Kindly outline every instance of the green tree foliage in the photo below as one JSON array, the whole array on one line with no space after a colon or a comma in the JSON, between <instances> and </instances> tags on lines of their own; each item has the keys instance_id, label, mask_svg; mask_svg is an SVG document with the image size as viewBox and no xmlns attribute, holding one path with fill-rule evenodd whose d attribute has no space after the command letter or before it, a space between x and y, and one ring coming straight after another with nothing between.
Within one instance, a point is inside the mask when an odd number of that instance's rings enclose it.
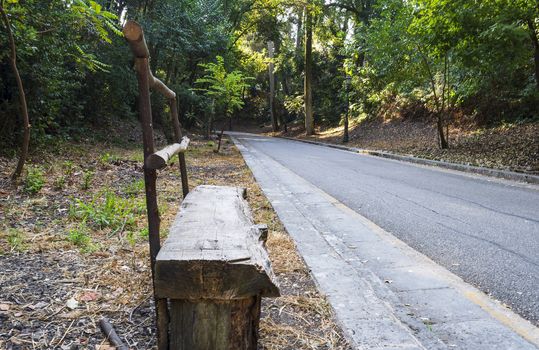
<instances>
[{"instance_id":1,"label":"green tree foliage","mask_svg":"<svg viewBox=\"0 0 539 350\"><path fill-rule=\"evenodd\" d=\"M181 120L186 127L207 126L213 98L224 115L242 109L236 116L255 119L259 125L269 121L268 98L267 41L275 42L275 69L277 113L283 121L303 121L304 58L306 13L312 23L312 73L313 116L316 124L338 125L346 107L344 81L346 75L352 76L350 96L352 117L391 115L434 117L441 138L443 129L459 115L483 124L506 119L537 118L539 79L539 11L536 1L528 0L292 0L28 0L22 1L8 0L6 4L18 46L19 67L27 92L34 140L57 135L70 135L88 123L102 125L105 119L136 116L136 84L132 70L132 57L118 31L122 20L135 19L143 25L150 51L152 72L178 93ZM2 31L0 38L0 141L13 148L21 129L17 116L16 90L7 60L7 38ZM227 90L210 89L213 83L224 87L225 81L208 81L214 72L225 72L241 91L239 99L226 103L219 97ZM156 94L152 97L155 125L169 125L164 101ZM205 94L193 93L202 83L207 90ZM255 77L246 87L245 76ZM222 56L222 64L214 59Z\"/></svg>"},{"instance_id":2,"label":"green tree foliage","mask_svg":"<svg viewBox=\"0 0 539 350\"><path fill-rule=\"evenodd\" d=\"M82 113L89 102L85 81L95 75L103 74L111 67L99 57L99 49L114 40L119 32L117 27L117 16L105 10L95 1L28 0L23 2L11 0L5 3L5 8L9 16L17 45L18 64L26 89L33 136L42 136L68 131L70 127L94 116ZM7 64L8 45L4 27L0 39L0 87L0 103L4 108L0 109L1 140L9 144L14 144L19 132L19 121L16 117L17 106L14 80Z\"/></svg>"},{"instance_id":3,"label":"green tree foliage","mask_svg":"<svg viewBox=\"0 0 539 350\"><path fill-rule=\"evenodd\" d=\"M202 77L196 80L196 83L206 87L195 89L203 92L209 97L214 100L217 106L224 112L225 116L230 118L235 111L242 108L244 104L243 97L244 90L249 87L248 80L240 71L236 70L227 73L223 57L217 56L216 63L211 63L201 64L206 74Z\"/></svg>"}]
</instances>

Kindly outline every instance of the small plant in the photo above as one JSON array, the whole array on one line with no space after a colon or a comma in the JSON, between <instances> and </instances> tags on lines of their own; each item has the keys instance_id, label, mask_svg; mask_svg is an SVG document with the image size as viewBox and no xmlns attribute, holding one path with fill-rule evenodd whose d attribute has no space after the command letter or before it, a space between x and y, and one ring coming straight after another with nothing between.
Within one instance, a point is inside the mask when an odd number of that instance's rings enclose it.
<instances>
[{"instance_id":1,"label":"small plant","mask_svg":"<svg viewBox=\"0 0 539 350\"><path fill-rule=\"evenodd\" d=\"M71 176L74 172L75 168L73 161L64 161L62 165L62 167L64 171L65 176L67 177Z\"/></svg>"},{"instance_id":2,"label":"small plant","mask_svg":"<svg viewBox=\"0 0 539 350\"><path fill-rule=\"evenodd\" d=\"M89 231L85 223L83 221L77 228L69 230L67 240L68 238L68 241L79 247L81 247L85 246L90 243L91 239L88 233Z\"/></svg>"},{"instance_id":3,"label":"small plant","mask_svg":"<svg viewBox=\"0 0 539 350\"><path fill-rule=\"evenodd\" d=\"M89 229L84 221L78 226L79 227L69 230L67 240L76 246L80 248L82 252L89 253L95 251L98 247L92 243L92 240L89 234L90 233Z\"/></svg>"},{"instance_id":4,"label":"small plant","mask_svg":"<svg viewBox=\"0 0 539 350\"><path fill-rule=\"evenodd\" d=\"M8 228L7 241L11 251L23 251L25 248L25 240L23 231L19 229L10 228L9 230Z\"/></svg>"},{"instance_id":5,"label":"small plant","mask_svg":"<svg viewBox=\"0 0 539 350\"><path fill-rule=\"evenodd\" d=\"M147 227L139 231L139 235L142 239L143 238L147 239L149 236L149 231Z\"/></svg>"},{"instance_id":6,"label":"small plant","mask_svg":"<svg viewBox=\"0 0 539 350\"><path fill-rule=\"evenodd\" d=\"M137 238L132 231L128 231L126 235L126 238L128 242L131 246L135 246L137 239Z\"/></svg>"},{"instance_id":7,"label":"small plant","mask_svg":"<svg viewBox=\"0 0 539 350\"><path fill-rule=\"evenodd\" d=\"M64 188L66 180L66 176L62 175L62 176L57 177L54 182L53 186L55 190L61 190Z\"/></svg>"},{"instance_id":8,"label":"small plant","mask_svg":"<svg viewBox=\"0 0 539 350\"><path fill-rule=\"evenodd\" d=\"M119 162L120 158L116 155L110 154L108 152L106 153L100 157L100 161L103 165L114 164Z\"/></svg>"},{"instance_id":9,"label":"small plant","mask_svg":"<svg viewBox=\"0 0 539 350\"><path fill-rule=\"evenodd\" d=\"M214 147L215 145L216 144L212 141L208 141L207 144L208 147Z\"/></svg>"},{"instance_id":10,"label":"small plant","mask_svg":"<svg viewBox=\"0 0 539 350\"><path fill-rule=\"evenodd\" d=\"M89 189L90 186L94 176L94 172L89 170L88 171L84 171L82 175L82 181L81 188L82 190L86 190Z\"/></svg>"},{"instance_id":11,"label":"small plant","mask_svg":"<svg viewBox=\"0 0 539 350\"><path fill-rule=\"evenodd\" d=\"M35 194L39 192L42 188L45 182L43 174L43 170L39 167L34 166L28 167L27 174L25 180L24 187L24 191L30 194Z\"/></svg>"}]
</instances>

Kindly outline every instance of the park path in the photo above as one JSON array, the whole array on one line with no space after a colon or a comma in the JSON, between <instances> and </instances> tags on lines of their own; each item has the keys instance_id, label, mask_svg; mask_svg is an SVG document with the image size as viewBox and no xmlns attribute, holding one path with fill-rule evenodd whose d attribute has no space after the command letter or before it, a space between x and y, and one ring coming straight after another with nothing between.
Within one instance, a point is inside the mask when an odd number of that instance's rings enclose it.
<instances>
[{"instance_id":1,"label":"park path","mask_svg":"<svg viewBox=\"0 0 539 350\"><path fill-rule=\"evenodd\" d=\"M528 279L523 285L509 283L527 299L537 293L537 256L533 252L537 243L537 209L539 192L533 187L496 181L350 153L292 141L247 134L233 133L232 137L287 230L294 239L322 292L327 295L344 330L357 349L539 349L539 329L502 306L437 263L448 266L457 273L480 264L479 277L494 275L495 280L504 281L505 274L522 268ZM507 259L489 266L491 260ZM436 263L421 253L429 255ZM503 237L514 232L515 236Z\"/></svg>"}]
</instances>

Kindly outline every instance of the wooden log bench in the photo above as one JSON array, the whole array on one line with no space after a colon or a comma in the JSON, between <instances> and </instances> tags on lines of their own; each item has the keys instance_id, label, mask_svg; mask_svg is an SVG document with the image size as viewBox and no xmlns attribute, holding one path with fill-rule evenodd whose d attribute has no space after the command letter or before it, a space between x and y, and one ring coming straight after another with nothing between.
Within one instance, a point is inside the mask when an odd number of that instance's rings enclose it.
<instances>
[{"instance_id":1,"label":"wooden log bench","mask_svg":"<svg viewBox=\"0 0 539 350\"><path fill-rule=\"evenodd\" d=\"M157 298L168 298L169 322L169 350L257 350L257 344L261 297L274 297L280 295L265 247L267 229L263 226L254 224L246 199L246 190L234 187L200 186L190 192L182 203L167 239L156 258L154 287Z\"/></svg>"}]
</instances>

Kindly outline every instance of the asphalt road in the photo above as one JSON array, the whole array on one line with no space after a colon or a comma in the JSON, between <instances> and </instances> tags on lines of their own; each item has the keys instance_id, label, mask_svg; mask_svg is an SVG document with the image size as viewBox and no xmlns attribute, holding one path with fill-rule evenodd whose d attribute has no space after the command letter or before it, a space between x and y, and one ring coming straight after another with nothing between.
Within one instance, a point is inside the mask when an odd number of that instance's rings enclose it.
<instances>
[{"instance_id":1,"label":"asphalt road","mask_svg":"<svg viewBox=\"0 0 539 350\"><path fill-rule=\"evenodd\" d=\"M495 180L486 177L466 175L455 172L347 152L320 146L281 139L242 135L238 137L246 147L252 147L269 156L292 171L331 195L365 217L473 285L509 306L520 315L538 325L539 321L539 187Z\"/></svg>"}]
</instances>

